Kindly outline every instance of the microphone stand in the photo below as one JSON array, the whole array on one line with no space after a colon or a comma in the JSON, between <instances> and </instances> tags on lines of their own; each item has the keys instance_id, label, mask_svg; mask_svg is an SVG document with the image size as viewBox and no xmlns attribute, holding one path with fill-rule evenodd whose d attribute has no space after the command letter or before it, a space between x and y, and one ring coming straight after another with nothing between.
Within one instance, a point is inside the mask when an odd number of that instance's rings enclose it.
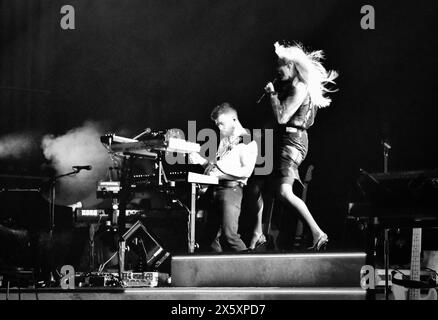
<instances>
[{"instance_id":1,"label":"microphone stand","mask_svg":"<svg viewBox=\"0 0 438 320\"><path fill-rule=\"evenodd\" d=\"M389 240L390 242L389 235L390 229L385 227L384 232L384 257L385 279L385 299L389 301L389 253L390 249ZM389 151L391 147L387 141L386 140L386 139L382 141L383 148L384 172L386 175L388 172L388 165Z\"/></svg>"},{"instance_id":2,"label":"microphone stand","mask_svg":"<svg viewBox=\"0 0 438 320\"><path fill-rule=\"evenodd\" d=\"M391 147L387 141L383 141L382 144L383 144L383 148L384 166L384 173L388 173L388 165L389 151L391 148Z\"/></svg>"},{"instance_id":3,"label":"microphone stand","mask_svg":"<svg viewBox=\"0 0 438 320\"><path fill-rule=\"evenodd\" d=\"M49 185L49 268L51 277L51 281L53 277L52 271L54 263L53 258L54 260L53 253L53 234L55 226L55 211L56 189L56 183L60 178L77 174L80 170L75 169L74 171L68 173L55 176L49 179L46 183L50 184Z\"/></svg>"}]
</instances>

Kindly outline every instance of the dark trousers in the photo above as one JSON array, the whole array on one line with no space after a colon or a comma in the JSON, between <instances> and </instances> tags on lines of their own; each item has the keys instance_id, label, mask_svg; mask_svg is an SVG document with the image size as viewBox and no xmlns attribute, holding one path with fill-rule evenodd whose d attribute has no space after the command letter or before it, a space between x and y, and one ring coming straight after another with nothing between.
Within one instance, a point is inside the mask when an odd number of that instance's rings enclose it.
<instances>
[{"instance_id":1,"label":"dark trousers","mask_svg":"<svg viewBox=\"0 0 438 320\"><path fill-rule=\"evenodd\" d=\"M242 251L247 249L238 232L239 224L239 218L241 210L241 206L243 191L241 186L230 187L218 186L210 186L208 192L207 191L209 199L207 209L207 218L203 243L211 248L214 252L233 251Z\"/></svg>"}]
</instances>

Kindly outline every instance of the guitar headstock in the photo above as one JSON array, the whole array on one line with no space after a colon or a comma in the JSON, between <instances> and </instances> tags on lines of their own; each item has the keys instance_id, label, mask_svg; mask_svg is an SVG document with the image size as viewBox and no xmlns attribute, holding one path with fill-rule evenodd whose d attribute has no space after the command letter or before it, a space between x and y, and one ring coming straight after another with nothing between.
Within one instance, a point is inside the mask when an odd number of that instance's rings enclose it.
<instances>
[{"instance_id":1,"label":"guitar headstock","mask_svg":"<svg viewBox=\"0 0 438 320\"><path fill-rule=\"evenodd\" d=\"M304 179L304 183L307 183L311 181L312 179L312 174L314 167L313 165L309 165L309 168L308 166L307 171Z\"/></svg>"}]
</instances>

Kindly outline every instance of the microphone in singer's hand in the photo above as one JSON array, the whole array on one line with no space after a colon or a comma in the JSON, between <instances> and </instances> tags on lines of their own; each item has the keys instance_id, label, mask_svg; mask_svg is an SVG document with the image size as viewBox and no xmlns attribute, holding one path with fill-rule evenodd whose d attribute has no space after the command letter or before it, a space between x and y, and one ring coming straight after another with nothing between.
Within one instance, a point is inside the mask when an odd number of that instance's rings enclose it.
<instances>
[{"instance_id":1,"label":"microphone in singer's hand","mask_svg":"<svg viewBox=\"0 0 438 320\"><path fill-rule=\"evenodd\" d=\"M256 103L259 104L266 95L267 92L265 91L262 95L257 101ZM274 85L277 81L277 78L275 78L270 82Z\"/></svg>"},{"instance_id":2,"label":"microphone in singer's hand","mask_svg":"<svg viewBox=\"0 0 438 320\"><path fill-rule=\"evenodd\" d=\"M73 166L72 168L78 172L81 170L91 170L92 168L92 166L90 165L86 165L84 166Z\"/></svg>"}]
</instances>

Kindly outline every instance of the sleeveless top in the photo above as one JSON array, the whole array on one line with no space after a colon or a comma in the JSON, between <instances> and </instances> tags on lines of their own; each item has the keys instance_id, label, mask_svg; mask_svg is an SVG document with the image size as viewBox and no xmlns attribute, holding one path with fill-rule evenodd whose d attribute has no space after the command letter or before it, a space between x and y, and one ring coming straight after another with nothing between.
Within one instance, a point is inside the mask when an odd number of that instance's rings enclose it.
<instances>
[{"instance_id":1,"label":"sleeveless top","mask_svg":"<svg viewBox=\"0 0 438 320\"><path fill-rule=\"evenodd\" d=\"M313 125L316 115L317 111L317 107L312 104L309 94L307 96L302 104L293 115L286 124L286 126L290 126L298 128L304 130L306 130ZM282 103L289 97L294 95L296 90L291 80L285 81L280 81L275 84L275 89L278 94L278 100Z\"/></svg>"},{"instance_id":2,"label":"sleeveless top","mask_svg":"<svg viewBox=\"0 0 438 320\"><path fill-rule=\"evenodd\" d=\"M252 150L255 150L254 157L254 165L255 165L257 154L257 146L256 141L252 139L251 135L246 134L244 135L237 136L230 140L229 138L225 138L221 139L216 156L216 162L223 160L225 160L228 165L239 165L240 163L239 157L241 152L252 153ZM216 170L213 164L208 165L204 172L207 176ZM233 180L241 182L246 185L248 178L236 179L230 176L228 180ZM224 173L221 169L218 170Z\"/></svg>"}]
</instances>

